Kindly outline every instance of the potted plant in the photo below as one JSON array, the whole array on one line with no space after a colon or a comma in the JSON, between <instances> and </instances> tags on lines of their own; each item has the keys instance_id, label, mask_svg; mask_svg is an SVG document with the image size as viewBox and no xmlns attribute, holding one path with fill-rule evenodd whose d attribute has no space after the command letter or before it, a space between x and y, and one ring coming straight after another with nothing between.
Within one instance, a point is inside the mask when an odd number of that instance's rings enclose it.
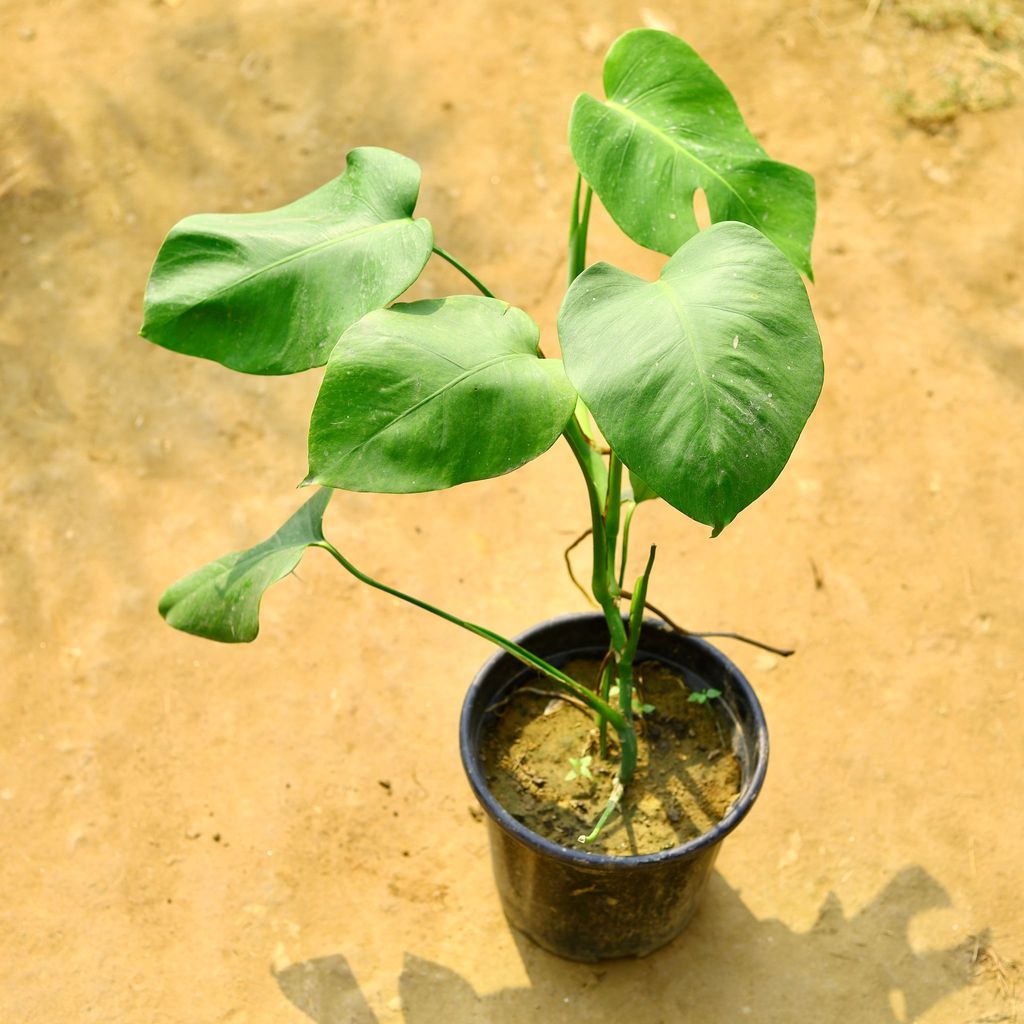
<instances>
[{"instance_id":1,"label":"potted plant","mask_svg":"<svg viewBox=\"0 0 1024 1024\"><path fill-rule=\"evenodd\" d=\"M310 421L308 486L318 485L311 498L267 541L219 559L168 588L160 612L173 627L225 643L254 640L264 590L294 570L307 547L322 548L357 579L478 635L500 649L470 687L462 718L463 759L472 785L490 817L497 880L510 920L552 950L581 959L645 953L669 940L687 922L721 839L748 810L764 778L768 740L757 699L736 667L706 642L644 616L656 549L630 587L625 577L630 523L639 504L660 498L718 534L777 478L818 398L823 373L819 338L800 274L808 275L815 210L813 179L800 170L771 160L749 132L728 89L687 44L665 32L637 29L612 45L604 64L605 101L583 94L572 110L568 141L579 169L568 239L569 286L557 321L562 360L544 355L533 319L495 296L434 238L430 223L414 216L421 172L410 159L382 148L355 149L339 177L287 207L265 213L196 215L175 225L160 249L147 286L142 336L160 345L252 374L285 374L326 366ZM545 452L562 437L578 462L589 503L593 598L599 612L546 623L514 641L361 573L325 536L322 522L333 488L406 494L507 474ZM641 801L632 796L658 774L661 748L678 757L723 765L732 786L714 807L698 792L695 812L676 807L671 793L654 795L670 828L639 846L635 834ZM586 267L588 225L594 193L628 237L670 258L652 283L604 263ZM550 775L509 782L514 800L532 798L536 813L502 804L494 782L502 770L502 742L540 750L548 740L522 736L543 719L559 719L555 749L574 750ZM460 270L479 294L397 303L433 254ZM705 195L712 226L699 231L693 207L697 189Z\"/></svg>"}]
</instances>

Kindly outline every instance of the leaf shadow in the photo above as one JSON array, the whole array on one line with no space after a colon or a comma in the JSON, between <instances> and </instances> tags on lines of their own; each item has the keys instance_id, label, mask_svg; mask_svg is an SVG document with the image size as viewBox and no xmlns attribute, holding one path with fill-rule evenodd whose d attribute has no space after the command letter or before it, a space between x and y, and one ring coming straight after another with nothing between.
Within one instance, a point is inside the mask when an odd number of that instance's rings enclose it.
<instances>
[{"instance_id":1,"label":"leaf shadow","mask_svg":"<svg viewBox=\"0 0 1024 1024\"><path fill-rule=\"evenodd\" d=\"M292 964L280 971L274 971L275 980L286 998L316 1024L376 1024L378 1019L367 1002L344 956L336 954Z\"/></svg>"},{"instance_id":2,"label":"leaf shadow","mask_svg":"<svg viewBox=\"0 0 1024 1024\"><path fill-rule=\"evenodd\" d=\"M846 1024L910 1024L947 996L968 985L973 977L970 951L987 942L987 932L950 947L918 952L910 943L908 929L916 915L951 905L945 889L921 867L910 866L897 873L862 911L847 915L834 893L825 898L813 927L797 932L776 919L758 919L718 873L713 875L702 906L688 930L668 947L644 959L578 965L553 956L513 931L529 984L481 993L467 979L448 967L406 952L399 988L405 1024L429 1024L441 1020L462 1024L514 1024L531 1019L611 1024L625 1019L690 1024L747 1019L781 1024L797 1020L842 1020ZM377 1020L342 955L333 955L293 965L274 975L284 995L316 1024L366 1024Z\"/></svg>"}]
</instances>

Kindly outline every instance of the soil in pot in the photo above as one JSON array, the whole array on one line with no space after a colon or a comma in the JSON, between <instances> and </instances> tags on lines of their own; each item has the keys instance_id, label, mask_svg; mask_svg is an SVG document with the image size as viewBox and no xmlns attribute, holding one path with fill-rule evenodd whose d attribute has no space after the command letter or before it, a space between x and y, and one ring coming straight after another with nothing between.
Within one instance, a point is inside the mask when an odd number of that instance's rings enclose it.
<instances>
[{"instance_id":1,"label":"soil in pot","mask_svg":"<svg viewBox=\"0 0 1024 1024\"><path fill-rule=\"evenodd\" d=\"M620 856L642 855L676 847L706 832L724 817L740 790L741 768L731 749L727 730L710 699L705 704L689 701L692 691L680 675L653 660L639 664L636 678L641 700L655 709L644 714L638 730L638 766L617 813L613 815L596 841L585 848L594 852ZM589 832L605 807L617 766L615 760L598 758L598 731L592 713L552 694L550 683L538 675L495 708L498 720L485 738L481 750L490 792L514 817L532 831L563 846L579 848L578 837ZM561 667L574 678L591 684L600 670L600 661L580 658ZM590 758L584 765L594 778L588 780L570 760Z\"/></svg>"}]
</instances>

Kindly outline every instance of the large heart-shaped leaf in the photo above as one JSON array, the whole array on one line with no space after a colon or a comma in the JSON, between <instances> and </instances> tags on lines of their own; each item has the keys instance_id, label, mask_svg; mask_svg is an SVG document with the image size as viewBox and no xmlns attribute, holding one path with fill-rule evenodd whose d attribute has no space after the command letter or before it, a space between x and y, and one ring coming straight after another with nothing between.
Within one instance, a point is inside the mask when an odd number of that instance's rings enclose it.
<instances>
[{"instance_id":1,"label":"large heart-shaped leaf","mask_svg":"<svg viewBox=\"0 0 1024 1024\"><path fill-rule=\"evenodd\" d=\"M580 170L620 228L637 243L669 256L698 231L693 209L694 190L703 188L713 222L740 221L756 227L777 245L798 269L811 276L810 249L815 217L814 180L800 169L770 160L747 128L728 88L685 42L666 32L642 29L626 33L611 48L604 64L605 103L584 94L574 104L570 126L570 147Z\"/></svg>"},{"instance_id":2,"label":"large heart-shaped leaf","mask_svg":"<svg viewBox=\"0 0 1024 1024\"><path fill-rule=\"evenodd\" d=\"M690 240L665 266L658 281L651 283L603 263L589 268L570 288L559 316L559 330L567 374L589 408L606 439L625 464L667 502L718 532L773 483L788 459L820 392L823 374L820 342L802 280L779 251L756 230L738 222L713 226Z\"/></svg>"},{"instance_id":3,"label":"large heart-shaped leaf","mask_svg":"<svg viewBox=\"0 0 1024 1024\"><path fill-rule=\"evenodd\" d=\"M332 355L312 415L309 439L310 481L355 491L412 492L432 490L507 473L541 454L553 444L573 414L577 395L565 376L561 360L538 358L539 329L524 312L494 298L458 296L399 305L372 313L348 330Z\"/></svg>"},{"instance_id":4,"label":"large heart-shaped leaf","mask_svg":"<svg viewBox=\"0 0 1024 1024\"><path fill-rule=\"evenodd\" d=\"M250 549L229 554L185 577L170 587L161 599L158 609L169 625L188 633L223 642L249 642L258 636L260 602L266 589L292 572L298 564L306 548L323 540L322 518L332 493L329 489L320 489L270 538Z\"/></svg>"},{"instance_id":5,"label":"large heart-shaped leaf","mask_svg":"<svg viewBox=\"0 0 1024 1024\"><path fill-rule=\"evenodd\" d=\"M433 248L432 230L426 219L412 220L420 182L420 169L412 160L383 148L362 148L349 152L345 173L307 196L281 209L260 213L195 215L173 227L158 255L146 289L144 321L140 334L168 349L213 360L238 371L263 374L287 374L323 364L343 331L363 315L394 300L417 279Z\"/></svg>"}]
</instances>

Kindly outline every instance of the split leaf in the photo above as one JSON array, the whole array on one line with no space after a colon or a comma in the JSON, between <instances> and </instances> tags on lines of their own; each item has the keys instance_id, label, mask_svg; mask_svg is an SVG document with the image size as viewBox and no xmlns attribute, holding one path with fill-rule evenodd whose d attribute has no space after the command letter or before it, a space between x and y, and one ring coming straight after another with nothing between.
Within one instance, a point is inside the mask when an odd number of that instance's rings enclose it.
<instances>
[{"instance_id":1,"label":"split leaf","mask_svg":"<svg viewBox=\"0 0 1024 1024\"><path fill-rule=\"evenodd\" d=\"M619 227L639 245L670 255L699 230L692 205L697 188L705 192L712 222L739 221L755 227L773 241L799 270L811 277L810 248L815 218L814 180L804 171L770 159L746 126L732 95L722 81L686 43L666 32L644 29L627 32L612 45L604 65L605 103L585 94L574 103L569 132L570 146L578 167Z\"/></svg>"}]
</instances>

